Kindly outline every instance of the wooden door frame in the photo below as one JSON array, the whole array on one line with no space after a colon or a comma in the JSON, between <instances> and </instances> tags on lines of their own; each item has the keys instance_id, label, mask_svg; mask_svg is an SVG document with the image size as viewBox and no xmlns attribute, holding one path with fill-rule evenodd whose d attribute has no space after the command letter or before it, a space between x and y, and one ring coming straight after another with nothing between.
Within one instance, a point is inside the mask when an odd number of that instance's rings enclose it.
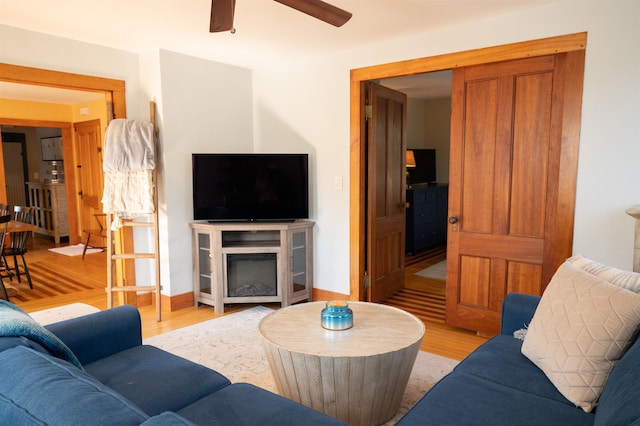
<instances>
[{"instance_id":1,"label":"wooden door frame","mask_svg":"<svg viewBox=\"0 0 640 426\"><path fill-rule=\"evenodd\" d=\"M112 99L114 116L118 118L126 118L125 82L121 80L71 73L0 63L0 81L57 88L101 93L105 94Z\"/></svg>"},{"instance_id":2,"label":"wooden door frame","mask_svg":"<svg viewBox=\"0 0 640 426\"><path fill-rule=\"evenodd\" d=\"M78 74L0 63L0 81L73 90L101 93L112 102L113 118L126 118L126 104L125 81L88 75ZM62 129L63 147L64 158L73 158L72 129L72 123L64 123L34 120L0 117L0 124L36 127L58 127ZM69 229L77 229L76 197L67 197L69 220ZM65 187L68 194L75 193L74 176L74 171L65 168L65 173L67 177ZM121 252L132 252L133 240L132 235L123 235L119 242L123 247ZM135 269L132 263L130 267L125 268L122 279L130 285L135 282ZM135 304L135 293L127 292L125 296L125 302ZM132 232L130 227L127 231Z\"/></svg>"},{"instance_id":3,"label":"wooden door frame","mask_svg":"<svg viewBox=\"0 0 640 426\"><path fill-rule=\"evenodd\" d=\"M126 118L125 82L120 80L34 68L2 63L0 63L0 81L47 87L103 93L107 99L112 99L114 117ZM33 127L52 127L61 129L63 142L63 154L65 158L73 158L73 144L72 123L67 123L33 119L27 119L0 117L0 125L7 125ZM75 197L67 197L69 230L77 230L78 222ZM75 169L65 164L65 188L68 194L75 194ZM70 243L78 243L77 238L70 237Z\"/></svg>"},{"instance_id":4,"label":"wooden door frame","mask_svg":"<svg viewBox=\"0 0 640 426\"><path fill-rule=\"evenodd\" d=\"M479 49L378 65L351 70L350 75L350 240L350 300L363 300L364 294L366 247L366 205L365 182L366 178L364 113L363 109L365 92L364 87L366 81L454 69L461 67L569 52L579 50L586 50L587 32L578 33ZM579 144L580 119L573 119L564 124L567 144Z\"/></svg>"}]
</instances>

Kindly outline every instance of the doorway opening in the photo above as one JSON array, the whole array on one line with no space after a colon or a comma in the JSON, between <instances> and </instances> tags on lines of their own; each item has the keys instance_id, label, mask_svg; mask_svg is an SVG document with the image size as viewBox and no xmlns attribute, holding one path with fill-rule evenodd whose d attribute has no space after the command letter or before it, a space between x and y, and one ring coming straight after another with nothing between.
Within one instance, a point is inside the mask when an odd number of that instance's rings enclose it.
<instances>
[{"instance_id":1,"label":"doorway opening","mask_svg":"<svg viewBox=\"0 0 640 426\"><path fill-rule=\"evenodd\" d=\"M451 104L452 70L446 70L401 77L393 77L379 80L378 84L407 95L406 132L407 149L403 155L406 159L406 189L404 270L402 288L382 302L411 312L423 319L445 323L445 277L448 198Z\"/></svg>"},{"instance_id":2,"label":"doorway opening","mask_svg":"<svg viewBox=\"0 0 640 426\"><path fill-rule=\"evenodd\" d=\"M82 92L87 92L103 94L110 106L109 111L114 117L124 118L126 114L125 95L125 81L105 78L40 69L0 63L0 83L5 84L7 93L11 93L8 85L24 85L41 87L45 90L49 89ZM53 127L46 124L60 124L63 144L64 157L73 158L72 142L73 138L70 123L58 123L35 117L0 117L0 125L7 126L33 126L35 122L40 127ZM77 200L70 196L67 200L68 220L70 234L69 239L71 244L75 244L81 241L82 230L78 218ZM74 194L78 192L73 185L75 181L75 168L71 166L64 169L66 177L65 182L67 194ZM4 187L5 183L5 177L3 172L0 177L0 185Z\"/></svg>"},{"instance_id":3,"label":"doorway opening","mask_svg":"<svg viewBox=\"0 0 640 426\"><path fill-rule=\"evenodd\" d=\"M7 197L6 203L13 206L17 205L26 207L28 198L26 186L28 179L28 173L26 136L12 128L10 132L2 130L2 146L4 162L4 167L6 179Z\"/></svg>"},{"instance_id":4,"label":"doorway opening","mask_svg":"<svg viewBox=\"0 0 640 426\"><path fill-rule=\"evenodd\" d=\"M350 283L350 299L361 300L366 293L367 278L365 271L367 254L365 242L373 237L367 235L366 221L367 203L365 190L367 175L366 167L365 126L363 122L363 102L366 82L374 80L378 81L389 78L482 65L535 57L549 56L585 50L586 42L586 33L579 33L488 48L393 63L351 70L351 155L350 168L351 172L350 199L350 256L351 260ZM579 140L575 131L566 141L576 148ZM579 127L579 122L574 121L568 122L567 131L570 132Z\"/></svg>"},{"instance_id":5,"label":"doorway opening","mask_svg":"<svg viewBox=\"0 0 640 426\"><path fill-rule=\"evenodd\" d=\"M126 118L126 100L125 81L95 76L78 74L0 63L0 83L20 84L41 87L51 89L60 89L103 94L107 102L109 118ZM70 196L67 202L69 216L68 220L70 232L69 240L70 244L76 244L81 241L82 231L77 213L77 199ZM62 128L63 149L66 157L72 157L72 144L73 138L71 125L65 123L66 127ZM75 167L70 167L64 171L66 176L65 182L67 193L72 194L78 193L73 185L75 181ZM0 117L0 125L26 125L33 122L34 118ZM132 263L123 268L121 279L129 283L136 283L135 268ZM133 239L130 234L133 230L127 229L123 234L121 251L126 252L132 252ZM124 303L135 303L132 294L126 293ZM0 188L4 187L5 182L4 171L0 175Z\"/></svg>"}]
</instances>

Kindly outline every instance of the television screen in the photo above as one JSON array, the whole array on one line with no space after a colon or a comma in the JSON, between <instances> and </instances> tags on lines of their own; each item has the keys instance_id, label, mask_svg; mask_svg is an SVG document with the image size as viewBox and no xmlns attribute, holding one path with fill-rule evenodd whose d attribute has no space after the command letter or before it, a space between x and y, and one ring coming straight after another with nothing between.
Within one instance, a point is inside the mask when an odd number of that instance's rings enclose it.
<instances>
[{"instance_id":1,"label":"television screen","mask_svg":"<svg viewBox=\"0 0 640 426\"><path fill-rule=\"evenodd\" d=\"M410 182L411 184L430 183L436 182L436 149L413 149L416 164L416 168L409 168Z\"/></svg>"},{"instance_id":2,"label":"television screen","mask_svg":"<svg viewBox=\"0 0 640 426\"><path fill-rule=\"evenodd\" d=\"M193 176L193 207L195 220L220 221L265 221L290 220L308 218L308 154L192 154Z\"/></svg>"}]
</instances>

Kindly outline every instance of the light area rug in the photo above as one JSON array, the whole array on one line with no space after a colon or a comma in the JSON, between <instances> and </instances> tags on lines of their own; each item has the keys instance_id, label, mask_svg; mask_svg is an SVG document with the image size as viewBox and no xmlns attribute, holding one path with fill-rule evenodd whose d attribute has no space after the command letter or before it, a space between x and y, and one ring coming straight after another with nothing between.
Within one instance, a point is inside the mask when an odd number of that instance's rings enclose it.
<instances>
[{"instance_id":1,"label":"light area rug","mask_svg":"<svg viewBox=\"0 0 640 426\"><path fill-rule=\"evenodd\" d=\"M68 256L81 256L85 244L80 243L80 244L73 245L55 248L50 248L49 251L60 254ZM87 248L86 254L90 254L99 253L104 250L100 248Z\"/></svg>"},{"instance_id":2,"label":"light area rug","mask_svg":"<svg viewBox=\"0 0 640 426\"><path fill-rule=\"evenodd\" d=\"M261 306L250 309L145 339L144 343L158 347L174 354L206 366L223 374L233 382L247 382L271 391L277 393L277 389L264 354L261 339L257 329L259 321L274 310ZM458 362L454 360L425 352L419 351L399 412L387 424L391 425L429 389L441 378L452 370Z\"/></svg>"},{"instance_id":3,"label":"light area rug","mask_svg":"<svg viewBox=\"0 0 640 426\"><path fill-rule=\"evenodd\" d=\"M82 303L73 303L67 305L29 313L30 316L37 322L42 325L52 324L52 323L74 318L92 313L98 312L99 309L90 305Z\"/></svg>"},{"instance_id":4,"label":"light area rug","mask_svg":"<svg viewBox=\"0 0 640 426\"><path fill-rule=\"evenodd\" d=\"M444 281L446 278L446 260L437 263L422 270L415 273L414 275L421 276L421 277L435 279Z\"/></svg>"}]
</instances>

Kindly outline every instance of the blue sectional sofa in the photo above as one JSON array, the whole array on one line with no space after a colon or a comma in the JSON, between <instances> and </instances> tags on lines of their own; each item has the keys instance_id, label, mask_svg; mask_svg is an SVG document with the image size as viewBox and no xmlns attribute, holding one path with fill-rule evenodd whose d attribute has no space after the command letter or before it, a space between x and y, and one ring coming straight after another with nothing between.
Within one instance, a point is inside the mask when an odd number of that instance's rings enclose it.
<instances>
[{"instance_id":1,"label":"blue sectional sofa","mask_svg":"<svg viewBox=\"0 0 640 426\"><path fill-rule=\"evenodd\" d=\"M502 311L501 334L491 339L473 352L423 396L398 422L397 426L422 425L536 425L608 425L640 425L640 344L637 338L608 377L595 411L587 413L570 402L557 390L541 369L521 353L522 341L514 337L514 333L530 323L539 301L539 297L512 293L505 298Z\"/></svg>"},{"instance_id":2,"label":"blue sectional sofa","mask_svg":"<svg viewBox=\"0 0 640 426\"><path fill-rule=\"evenodd\" d=\"M320 425L345 424L330 417L253 385L240 383L234 384L218 372L148 345L142 345L140 317L136 307L124 306L41 327L26 314L8 302L0 301L0 367L2 371L0 382L0 418L2 424L21 425L226 425L299 425Z\"/></svg>"}]
</instances>

